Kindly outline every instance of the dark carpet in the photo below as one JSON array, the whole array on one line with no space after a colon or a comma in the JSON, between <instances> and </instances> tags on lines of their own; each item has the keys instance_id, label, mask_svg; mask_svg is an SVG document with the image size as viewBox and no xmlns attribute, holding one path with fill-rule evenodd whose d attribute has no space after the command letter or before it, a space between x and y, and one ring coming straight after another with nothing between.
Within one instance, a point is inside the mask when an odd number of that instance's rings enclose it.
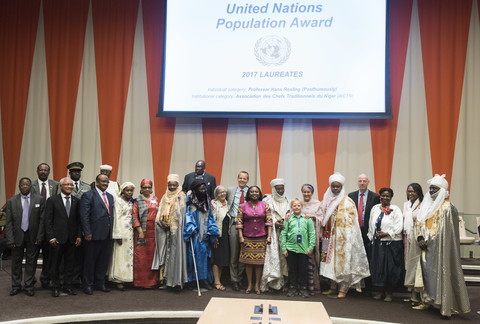
<instances>
[{"instance_id":1,"label":"dark carpet","mask_svg":"<svg viewBox=\"0 0 480 324\"><path fill-rule=\"evenodd\" d=\"M469 286L468 289L472 311L468 314L456 315L449 319L443 319L438 310L431 308L424 311L412 310L410 303L403 300L408 297L408 293L394 293L394 298L392 302L377 301L351 290L348 295L347 299L342 300L332 299L321 295L317 295L307 299L299 297L288 298L284 293L264 293L259 296L253 294L247 295L243 292L232 292L225 279L224 283L227 287L226 291L211 290L198 297L196 292L186 290L179 292L155 289L129 289L124 292L113 289L109 294L96 290L92 296L85 295L81 290L77 289L77 296L62 295L57 298L51 297L51 291L40 288L37 281L35 297L30 297L22 293L15 296L8 296L11 289L10 268L10 260L5 260L0 275L0 320L4 321L37 317L75 314L146 311L187 310L200 311L204 310L211 297L254 298L261 298L279 300L289 300L313 302L322 302L330 316L336 317L405 323L480 323L480 315L476 312L480 310L480 286ZM167 323L187 323L192 321L178 319L174 321L161 321ZM128 323L161 322L157 321L129 320ZM118 323L123 321L114 321Z\"/></svg>"}]
</instances>

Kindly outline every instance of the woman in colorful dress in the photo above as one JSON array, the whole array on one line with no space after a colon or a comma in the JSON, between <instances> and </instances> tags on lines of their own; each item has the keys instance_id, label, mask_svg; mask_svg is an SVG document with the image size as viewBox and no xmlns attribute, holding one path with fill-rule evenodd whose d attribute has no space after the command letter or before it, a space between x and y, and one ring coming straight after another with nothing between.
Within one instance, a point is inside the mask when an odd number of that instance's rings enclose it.
<instances>
[{"instance_id":1,"label":"woman in colorful dress","mask_svg":"<svg viewBox=\"0 0 480 324\"><path fill-rule=\"evenodd\" d=\"M132 223L132 214L133 200L132 198L135 186L132 182L124 182L120 188L120 198L115 200L114 217L114 223L112 237L114 241L113 246L113 251L108 273L109 281L116 283L118 289L124 292L125 288L124 283L129 282L133 282L133 257L134 235L134 231Z\"/></svg>"},{"instance_id":2,"label":"woman in colorful dress","mask_svg":"<svg viewBox=\"0 0 480 324\"><path fill-rule=\"evenodd\" d=\"M237 222L236 227L238 231L241 247L239 261L246 264L245 271L247 276L248 284L246 291L248 295L254 288L256 294L260 296L260 283L265 257L266 245L271 243L271 235L273 222L269 205L261 200L262 196L261 189L257 186L250 186L245 197L246 202L240 205L238 209ZM253 272L255 269L255 287L253 287Z\"/></svg>"},{"instance_id":3,"label":"woman in colorful dress","mask_svg":"<svg viewBox=\"0 0 480 324\"><path fill-rule=\"evenodd\" d=\"M151 288L157 286L158 276L158 271L152 270L152 263L155 252L155 221L158 210L158 202L157 197L153 195L153 181L144 178L141 182L140 196L135 201L132 214L133 220L133 225L136 229L134 247L134 287Z\"/></svg>"}]
</instances>

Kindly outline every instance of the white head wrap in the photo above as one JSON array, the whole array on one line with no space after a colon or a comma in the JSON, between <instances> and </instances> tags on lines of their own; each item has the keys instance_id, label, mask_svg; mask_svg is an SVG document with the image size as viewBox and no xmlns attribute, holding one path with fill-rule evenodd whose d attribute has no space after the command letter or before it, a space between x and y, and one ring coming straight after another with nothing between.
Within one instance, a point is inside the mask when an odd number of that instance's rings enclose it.
<instances>
[{"instance_id":1,"label":"white head wrap","mask_svg":"<svg viewBox=\"0 0 480 324\"><path fill-rule=\"evenodd\" d=\"M430 185L434 185L441 188L448 190L448 183L445 178L446 177L445 174L442 174L441 176L437 174L435 174L435 176L431 179L426 182Z\"/></svg>"},{"instance_id":2,"label":"white head wrap","mask_svg":"<svg viewBox=\"0 0 480 324\"><path fill-rule=\"evenodd\" d=\"M105 164L106 165L101 165L100 168L100 170L105 170L112 171L113 167L112 169L112 166Z\"/></svg>"},{"instance_id":3,"label":"white head wrap","mask_svg":"<svg viewBox=\"0 0 480 324\"><path fill-rule=\"evenodd\" d=\"M329 177L329 182L330 186L333 182L338 182L342 184L342 186L344 185L345 181L345 177L341 174L337 172L334 173L334 174Z\"/></svg>"},{"instance_id":4,"label":"white head wrap","mask_svg":"<svg viewBox=\"0 0 480 324\"><path fill-rule=\"evenodd\" d=\"M124 182L120 187L120 192L122 192L126 187L131 186L134 188L135 188L135 185L131 182Z\"/></svg>"},{"instance_id":5,"label":"white head wrap","mask_svg":"<svg viewBox=\"0 0 480 324\"><path fill-rule=\"evenodd\" d=\"M445 174L441 175L436 174L433 178L427 181L428 184L436 186L440 188L435 194L433 198L429 191L424 198L421 205L417 219L419 222L424 223L428 219L432 217L441 206L446 198L448 198L449 194L448 190L448 183L445 179Z\"/></svg>"},{"instance_id":6,"label":"white head wrap","mask_svg":"<svg viewBox=\"0 0 480 324\"><path fill-rule=\"evenodd\" d=\"M179 183L179 175L177 174L171 174L167 176L167 182L175 182Z\"/></svg>"},{"instance_id":7,"label":"white head wrap","mask_svg":"<svg viewBox=\"0 0 480 324\"><path fill-rule=\"evenodd\" d=\"M273 188L278 185L285 185L285 180L281 178L277 178L272 180L271 180L270 184L272 188Z\"/></svg>"},{"instance_id":8,"label":"white head wrap","mask_svg":"<svg viewBox=\"0 0 480 324\"><path fill-rule=\"evenodd\" d=\"M329 181L330 185L334 182L338 182L342 184L342 188L340 193L336 196L331 190L329 186L325 193L322 201L321 206L324 216L322 223L322 226L325 226L331 216L345 196L345 190L343 186L345 182L345 178L339 173L335 173L329 177Z\"/></svg>"}]
</instances>

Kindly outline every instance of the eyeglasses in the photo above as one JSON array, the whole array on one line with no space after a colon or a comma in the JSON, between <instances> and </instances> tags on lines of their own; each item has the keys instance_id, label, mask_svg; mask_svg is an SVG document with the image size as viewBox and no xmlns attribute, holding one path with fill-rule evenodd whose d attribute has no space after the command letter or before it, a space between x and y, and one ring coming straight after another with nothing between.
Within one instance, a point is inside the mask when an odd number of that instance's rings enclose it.
<instances>
[{"instance_id":1,"label":"eyeglasses","mask_svg":"<svg viewBox=\"0 0 480 324\"><path fill-rule=\"evenodd\" d=\"M142 189L152 189L152 187L147 187L143 186L143 187L140 188Z\"/></svg>"}]
</instances>

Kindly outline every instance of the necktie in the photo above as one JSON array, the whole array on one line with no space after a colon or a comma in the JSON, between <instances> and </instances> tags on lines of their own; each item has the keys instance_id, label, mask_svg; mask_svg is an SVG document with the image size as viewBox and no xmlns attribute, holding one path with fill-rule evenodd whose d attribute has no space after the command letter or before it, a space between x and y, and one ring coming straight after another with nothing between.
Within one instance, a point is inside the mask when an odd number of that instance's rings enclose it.
<instances>
[{"instance_id":1,"label":"necktie","mask_svg":"<svg viewBox=\"0 0 480 324\"><path fill-rule=\"evenodd\" d=\"M241 191L240 204L243 204L245 201L244 190L242 189Z\"/></svg>"},{"instance_id":2,"label":"necktie","mask_svg":"<svg viewBox=\"0 0 480 324\"><path fill-rule=\"evenodd\" d=\"M70 214L71 205L70 200L70 196L67 196L65 197L66 201L65 206L67 214L68 217Z\"/></svg>"},{"instance_id":3,"label":"necktie","mask_svg":"<svg viewBox=\"0 0 480 324\"><path fill-rule=\"evenodd\" d=\"M75 182L75 191L78 191L78 182Z\"/></svg>"},{"instance_id":4,"label":"necktie","mask_svg":"<svg viewBox=\"0 0 480 324\"><path fill-rule=\"evenodd\" d=\"M22 221L21 228L25 233L28 229L29 225L29 221L28 217L29 213L29 206L30 206L28 197L24 197L25 201L24 202L22 216Z\"/></svg>"},{"instance_id":5,"label":"necktie","mask_svg":"<svg viewBox=\"0 0 480 324\"><path fill-rule=\"evenodd\" d=\"M364 204L363 195L365 194L361 193L360 194L360 199L358 207L358 216L359 226L362 227L363 227L363 208Z\"/></svg>"},{"instance_id":6,"label":"necktie","mask_svg":"<svg viewBox=\"0 0 480 324\"><path fill-rule=\"evenodd\" d=\"M103 198L105 205L107 209L108 215L109 213L109 206L107 201L105 192L103 192Z\"/></svg>"},{"instance_id":7,"label":"necktie","mask_svg":"<svg viewBox=\"0 0 480 324\"><path fill-rule=\"evenodd\" d=\"M47 199L47 195L45 182L42 182L41 194L44 199Z\"/></svg>"}]
</instances>

